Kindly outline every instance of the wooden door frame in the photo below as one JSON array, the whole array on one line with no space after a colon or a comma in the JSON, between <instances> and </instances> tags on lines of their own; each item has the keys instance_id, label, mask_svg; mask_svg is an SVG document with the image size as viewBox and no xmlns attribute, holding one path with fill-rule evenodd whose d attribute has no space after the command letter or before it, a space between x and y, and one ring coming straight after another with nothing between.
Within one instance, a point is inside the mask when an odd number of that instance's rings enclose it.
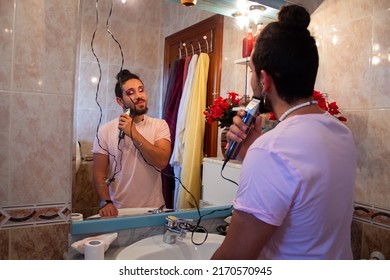
<instances>
[{"instance_id":1,"label":"wooden door frame","mask_svg":"<svg viewBox=\"0 0 390 280\"><path fill-rule=\"evenodd\" d=\"M196 40L192 45L197 46L199 40L203 48L205 45L203 37L206 34L210 47L211 45L210 41L212 38L212 52L209 53L210 59L209 73L207 87L206 107L212 104L215 97L220 94L222 58L223 28L224 17L218 14L173 34L165 38L164 55L163 88L163 99L165 96L171 66L174 60L179 57L179 47L183 42L187 42L187 47L189 51L190 49L188 42ZM216 122L212 124L206 124L205 128L204 145L204 157L216 157L217 155L218 127ZM211 39L210 33L211 29L213 34ZM218 94L216 96L212 94L214 93ZM183 57L186 55L182 52Z\"/></svg>"}]
</instances>

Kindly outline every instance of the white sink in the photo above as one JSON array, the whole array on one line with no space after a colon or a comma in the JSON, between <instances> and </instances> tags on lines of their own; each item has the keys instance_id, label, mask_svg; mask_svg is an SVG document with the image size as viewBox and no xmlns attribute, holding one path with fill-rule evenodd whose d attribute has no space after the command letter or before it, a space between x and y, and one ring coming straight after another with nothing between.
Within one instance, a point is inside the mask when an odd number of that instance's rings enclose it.
<instances>
[{"instance_id":1,"label":"white sink","mask_svg":"<svg viewBox=\"0 0 390 280\"><path fill-rule=\"evenodd\" d=\"M118 260L206 260L210 259L213 254L221 244L225 237L226 236L215 234L208 234L206 241L201 245L196 245L191 242L191 234L189 231L183 240L177 240L175 244L167 244L163 242L163 234L159 235L148 237L130 245L121 251L116 258ZM204 240L206 233L195 233L193 239L195 243L200 243Z\"/></svg>"}]
</instances>

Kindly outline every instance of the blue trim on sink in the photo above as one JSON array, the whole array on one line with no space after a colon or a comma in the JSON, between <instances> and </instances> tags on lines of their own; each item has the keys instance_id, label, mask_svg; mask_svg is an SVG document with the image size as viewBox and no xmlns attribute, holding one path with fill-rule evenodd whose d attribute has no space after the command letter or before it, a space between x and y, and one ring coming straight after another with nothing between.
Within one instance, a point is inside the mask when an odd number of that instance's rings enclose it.
<instances>
[{"instance_id":1,"label":"blue trim on sink","mask_svg":"<svg viewBox=\"0 0 390 280\"><path fill-rule=\"evenodd\" d=\"M156 226L161 226L165 224L165 217L172 215L179 218L198 220L199 218L199 214L197 210L186 210L186 211L162 213L138 216L127 216L111 218L104 218L72 222L71 229L71 235L106 233L129 229ZM199 210L202 220L217 218L223 218L230 216L233 208L230 206L222 206L217 207L211 207L203 208Z\"/></svg>"}]
</instances>

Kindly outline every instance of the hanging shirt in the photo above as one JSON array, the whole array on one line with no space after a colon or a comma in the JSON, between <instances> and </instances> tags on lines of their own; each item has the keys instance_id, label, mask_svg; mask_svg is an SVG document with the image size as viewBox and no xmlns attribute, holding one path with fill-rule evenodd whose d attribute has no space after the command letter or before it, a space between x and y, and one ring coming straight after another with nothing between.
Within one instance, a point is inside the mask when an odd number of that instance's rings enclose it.
<instances>
[{"instance_id":1,"label":"hanging shirt","mask_svg":"<svg viewBox=\"0 0 390 280\"><path fill-rule=\"evenodd\" d=\"M174 61L171 68L167 85L167 89L165 95L164 102L162 110L162 115L164 119L166 113L166 109L170 96L174 82L175 78L176 68L178 64L179 59L178 59Z\"/></svg>"},{"instance_id":2,"label":"hanging shirt","mask_svg":"<svg viewBox=\"0 0 390 280\"><path fill-rule=\"evenodd\" d=\"M169 99L167 102L164 118L168 124L170 130L171 138L171 150L172 152L175 139L176 123L178 111L179 106L182 95L183 89L183 78L185 62L185 59L180 59L177 64L176 69L175 76L171 90L171 92L169 95Z\"/></svg>"},{"instance_id":3,"label":"hanging shirt","mask_svg":"<svg viewBox=\"0 0 390 280\"><path fill-rule=\"evenodd\" d=\"M205 124L205 119L203 113L206 106L207 84L210 60L208 54L204 53L200 53L195 74L191 90L191 97L187 111L186 120L186 128L184 134L184 140L185 146L183 156L181 176L181 180L183 184L191 194L181 189L179 190L180 194L178 203L180 209L191 207L195 207L199 201L201 190L201 170L203 155L203 147Z\"/></svg>"},{"instance_id":4,"label":"hanging shirt","mask_svg":"<svg viewBox=\"0 0 390 280\"><path fill-rule=\"evenodd\" d=\"M171 165L181 165L182 161L182 155L184 151L184 131L185 131L187 111L189 107L189 102L191 94L191 90L197 64L198 59L198 55L194 54L191 59L190 63L188 67L188 71L186 80L184 84L183 91L179 106L175 134L175 143L172 154L170 162Z\"/></svg>"}]
</instances>

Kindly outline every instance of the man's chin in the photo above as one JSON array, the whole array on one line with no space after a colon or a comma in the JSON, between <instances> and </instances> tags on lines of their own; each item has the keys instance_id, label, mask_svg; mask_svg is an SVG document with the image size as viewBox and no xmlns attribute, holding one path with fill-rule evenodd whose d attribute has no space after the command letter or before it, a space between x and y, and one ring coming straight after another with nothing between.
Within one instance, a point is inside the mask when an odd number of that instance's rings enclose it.
<instances>
[{"instance_id":1,"label":"man's chin","mask_svg":"<svg viewBox=\"0 0 390 280\"><path fill-rule=\"evenodd\" d=\"M147 113L148 111L148 107L144 107L146 108L137 108L135 114L136 115L143 115Z\"/></svg>"}]
</instances>

